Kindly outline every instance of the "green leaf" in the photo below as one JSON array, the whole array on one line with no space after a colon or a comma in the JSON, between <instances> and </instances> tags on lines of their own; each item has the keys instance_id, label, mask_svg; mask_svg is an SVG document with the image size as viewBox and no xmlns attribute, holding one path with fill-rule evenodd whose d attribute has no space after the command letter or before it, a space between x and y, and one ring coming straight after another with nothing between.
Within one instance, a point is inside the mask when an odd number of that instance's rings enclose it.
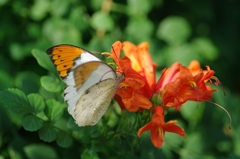
<instances>
[{"instance_id":1,"label":"green leaf","mask_svg":"<svg viewBox=\"0 0 240 159\"><path fill-rule=\"evenodd\" d=\"M0 99L4 106L13 112L16 113L23 115L30 112L31 108L31 107L26 96L21 90L13 88L8 88L10 89L0 91Z\"/></svg>"},{"instance_id":2,"label":"green leaf","mask_svg":"<svg viewBox=\"0 0 240 159\"><path fill-rule=\"evenodd\" d=\"M43 123L41 119L40 120L37 116L30 114L26 114L28 115L23 116L22 120L22 124L25 130L30 131L36 131L42 127L43 125Z\"/></svg>"},{"instance_id":3,"label":"green leaf","mask_svg":"<svg viewBox=\"0 0 240 159\"><path fill-rule=\"evenodd\" d=\"M36 114L37 114L43 111L45 106L44 100L43 100L42 96L41 96L38 94L29 94L27 97L32 108L32 111Z\"/></svg>"},{"instance_id":4,"label":"green leaf","mask_svg":"<svg viewBox=\"0 0 240 159\"><path fill-rule=\"evenodd\" d=\"M127 0L128 6L128 13L131 15L139 15L137 14L144 15L146 14L151 10L153 2L152 4L151 1L147 0L141 0L141 2L140 2L137 0Z\"/></svg>"},{"instance_id":5,"label":"green leaf","mask_svg":"<svg viewBox=\"0 0 240 159\"><path fill-rule=\"evenodd\" d=\"M152 22L146 18L131 18L128 25L127 24L126 31L129 37L133 37L138 43L140 43L144 41L148 38L150 38L154 30L154 26Z\"/></svg>"},{"instance_id":6,"label":"green leaf","mask_svg":"<svg viewBox=\"0 0 240 159\"><path fill-rule=\"evenodd\" d=\"M194 48L200 55L208 60L212 60L211 61L215 60L218 56L218 51L216 47L215 45L214 47L214 45L210 39L206 38L202 38L204 37L200 38L197 38L193 40L192 45Z\"/></svg>"},{"instance_id":7,"label":"green leaf","mask_svg":"<svg viewBox=\"0 0 240 159\"><path fill-rule=\"evenodd\" d=\"M55 73L56 76L58 76L58 75L57 71L52 62L50 59L50 58L46 52L40 51L42 50L33 49L32 51L32 55L34 56L37 61L39 65L48 70L51 72Z\"/></svg>"},{"instance_id":8,"label":"green leaf","mask_svg":"<svg viewBox=\"0 0 240 159\"><path fill-rule=\"evenodd\" d=\"M66 12L67 10L68 12L69 4L70 4L69 1L55 0L53 1L52 1L50 10L52 14L53 15L57 17L59 17L63 16ZM59 7L56 7L57 6Z\"/></svg>"},{"instance_id":9,"label":"green leaf","mask_svg":"<svg viewBox=\"0 0 240 159\"><path fill-rule=\"evenodd\" d=\"M31 8L30 16L35 20L39 20L43 19L46 15L48 11L50 2L47 0L35 0L34 3L34 4Z\"/></svg>"},{"instance_id":10,"label":"green leaf","mask_svg":"<svg viewBox=\"0 0 240 159\"><path fill-rule=\"evenodd\" d=\"M99 11L100 12L95 12L92 17L91 22L92 27L97 30L99 29L100 30L104 30L108 31L113 29L114 25L114 23L112 17L110 15Z\"/></svg>"},{"instance_id":11,"label":"green leaf","mask_svg":"<svg viewBox=\"0 0 240 159\"><path fill-rule=\"evenodd\" d=\"M191 152L195 152L192 157L193 158L197 158L198 154L202 154L204 149L204 145L205 146L203 142L204 141L200 134L196 133L192 133L191 135L188 135L188 137L184 146L184 150L185 149Z\"/></svg>"},{"instance_id":12,"label":"green leaf","mask_svg":"<svg viewBox=\"0 0 240 159\"><path fill-rule=\"evenodd\" d=\"M57 78L56 78L49 76L42 76L40 80L41 84L47 91L52 92L58 92L63 89L62 84L62 82Z\"/></svg>"},{"instance_id":13,"label":"green leaf","mask_svg":"<svg viewBox=\"0 0 240 159\"><path fill-rule=\"evenodd\" d=\"M59 132L58 135L57 140L56 141L58 145L65 148L70 147L73 141L72 137L69 135L63 132Z\"/></svg>"},{"instance_id":14,"label":"green leaf","mask_svg":"<svg viewBox=\"0 0 240 159\"><path fill-rule=\"evenodd\" d=\"M188 66L190 62L194 59L198 60L198 59L202 58L198 54L193 51L195 51L192 47L192 46L187 43L185 43L181 45L170 46L165 48L166 49L162 51L164 54L165 61L168 66L172 65L176 61L181 63L183 65Z\"/></svg>"},{"instance_id":15,"label":"green leaf","mask_svg":"<svg viewBox=\"0 0 240 159\"><path fill-rule=\"evenodd\" d=\"M47 145L41 144L32 144L25 146L23 149L28 158L29 159L55 159L60 158L57 155L56 151L51 147Z\"/></svg>"},{"instance_id":16,"label":"green leaf","mask_svg":"<svg viewBox=\"0 0 240 159\"><path fill-rule=\"evenodd\" d=\"M25 52L25 49L23 45L18 43L13 43L10 45L10 49L11 57L15 60L20 60L24 59L24 58L27 54L27 52Z\"/></svg>"},{"instance_id":17,"label":"green leaf","mask_svg":"<svg viewBox=\"0 0 240 159\"><path fill-rule=\"evenodd\" d=\"M159 24L159 26L157 32L157 37L165 41L170 45L176 45L184 43L189 37L191 33L191 29L189 24L184 18L176 16L171 16L166 18Z\"/></svg>"},{"instance_id":18,"label":"green leaf","mask_svg":"<svg viewBox=\"0 0 240 159\"><path fill-rule=\"evenodd\" d=\"M92 149L85 149L83 153L81 154L81 158L84 159L99 159L98 154L96 153L97 152Z\"/></svg>"},{"instance_id":19,"label":"green leaf","mask_svg":"<svg viewBox=\"0 0 240 159\"><path fill-rule=\"evenodd\" d=\"M55 140L56 140L57 136L57 134L53 126L49 124L45 124L38 132L39 136L40 139L46 142L51 142Z\"/></svg>"},{"instance_id":20,"label":"green leaf","mask_svg":"<svg viewBox=\"0 0 240 159\"><path fill-rule=\"evenodd\" d=\"M45 113L47 117L48 117L50 121L55 121L61 117L63 113L64 109L63 104L60 103L53 99L48 100L46 102L46 106Z\"/></svg>"},{"instance_id":21,"label":"green leaf","mask_svg":"<svg viewBox=\"0 0 240 159\"><path fill-rule=\"evenodd\" d=\"M0 89L2 89L6 88L11 87L12 83L12 79L10 75L6 72L4 70L0 70L0 76L1 74L0 79Z\"/></svg>"},{"instance_id":22,"label":"green leaf","mask_svg":"<svg viewBox=\"0 0 240 159\"><path fill-rule=\"evenodd\" d=\"M31 93L36 92L38 91L40 86L39 77L35 72L29 71L22 71L18 73L17 76L14 77L15 86L25 93L26 94L27 94Z\"/></svg>"},{"instance_id":23,"label":"green leaf","mask_svg":"<svg viewBox=\"0 0 240 159\"><path fill-rule=\"evenodd\" d=\"M91 0L90 3L91 7L96 11L100 10L103 2L103 0Z\"/></svg>"},{"instance_id":24,"label":"green leaf","mask_svg":"<svg viewBox=\"0 0 240 159\"><path fill-rule=\"evenodd\" d=\"M45 21L43 25L43 33L46 38L53 43L58 44L65 43L75 45L80 45L78 44L81 43L82 36L81 38L81 33L77 27L71 22L68 21L70 20L65 20L65 18L52 17ZM79 16L81 16L80 14Z\"/></svg>"}]
</instances>

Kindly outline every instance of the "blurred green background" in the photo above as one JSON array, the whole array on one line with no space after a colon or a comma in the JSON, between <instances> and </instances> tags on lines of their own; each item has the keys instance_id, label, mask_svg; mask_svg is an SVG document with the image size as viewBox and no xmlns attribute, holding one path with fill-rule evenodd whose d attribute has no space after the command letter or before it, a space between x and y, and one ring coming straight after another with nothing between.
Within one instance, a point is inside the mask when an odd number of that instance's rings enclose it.
<instances>
[{"instance_id":1,"label":"blurred green background","mask_svg":"<svg viewBox=\"0 0 240 159\"><path fill-rule=\"evenodd\" d=\"M66 127L66 131L70 130L70 138L64 145L48 140L43 140L36 131L32 132L26 131L22 126L21 116L12 113L0 103L0 158L23 159L28 158L32 159L83 158L131 158L152 159L156 158L177 159L240 159L240 128L239 124L240 118L240 99L239 95L240 85L240 69L239 65L240 51L240 0L234 0L133 0L38 0L0 0L0 90L13 87L21 90L27 95L31 93L38 93L45 99L54 99L63 104L62 91L62 86L55 86L50 90L46 90L46 80L50 85L56 81L51 78L52 72L41 67L36 60L38 55L44 54L45 50L54 45L61 44L70 44L79 46L91 51L110 51L111 46L116 40L125 41L130 41L136 44L145 41L150 44L150 51L153 60L158 66L158 77L163 68L170 66L174 62L178 61L187 66L190 61L195 59L200 61L203 69L207 64L216 71L216 75L224 85L224 90L228 96L223 96L222 87L215 88L219 90L214 96L213 101L225 107L232 116L233 122L230 130L228 116L221 109L208 102L198 104L192 102L186 103L178 113L174 112L168 113L166 120L177 119L188 135L182 138L174 134L166 134L165 144L159 149L153 147L149 137L149 133L145 133L140 139L136 137L136 130L130 126L119 127L118 123L109 123L109 119L119 121L120 115L116 109L111 115L92 128L77 128L65 123L73 123L65 108L63 115L58 123L59 127ZM113 137L109 137L110 132L116 132L121 130L119 135L113 133ZM134 120L130 118L130 123ZM108 121L107 125L104 121Z\"/></svg>"}]
</instances>

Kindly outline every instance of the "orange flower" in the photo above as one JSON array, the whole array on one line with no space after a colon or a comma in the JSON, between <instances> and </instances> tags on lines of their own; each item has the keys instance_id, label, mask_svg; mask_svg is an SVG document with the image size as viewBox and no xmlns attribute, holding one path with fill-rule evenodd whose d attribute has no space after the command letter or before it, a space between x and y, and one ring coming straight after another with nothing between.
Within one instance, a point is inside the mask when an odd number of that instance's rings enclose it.
<instances>
[{"instance_id":1,"label":"orange flower","mask_svg":"<svg viewBox=\"0 0 240 159\"><path fill-rule=\"evenodd\" d=\"M118 96L116 99L120 105L122 103L127 110L131 112L134 112L139 110L139 108L149 109L152 107L152 103L150 102L148 98L147 98L142 94L141 89L145 84L145 79L130 67L125 67L127 66L126 64L131 62L127 60L129 60L127 57L120 59L119 62L121 66L122 66L124 62L125 65L122 68L123 72L124 72L125 76L124 80L119 84L119 88L116 93ZM123 106L120 107L123 108Z\"/></svg>"},{"instance_id":2,"label":"orange flower","mask_svg":"<svg viewBox=\"0 0 240 159\"><path fill-rule=\"evenodd\" d=\"M116 93L115 98L118 102L121 108L122 109L126 108L128 111L133 112L138 111L140 108L149 109L152 107L152 103L150 101L144 94L142 90L146 84L146 79L143 77L135 70L131 67L131 62L129 58L125 56L121 58L120 57L120 52L123 46L121 42L118 41L113 44L112 49L112 54L110 55L114 60L117 65L117 71L119 71L123 72L124 76L124 78L120 84L119 83L119 88Z\"/></svg>"},{"instance_id":3,"label":"orange flower","mask_svg":"<svg viewBox=\"0 0 240 159\"><path fill-rule=\"evenodd\" d=\"M125 55L130 59L131 63L131 68L133 69L141 75L146 80L146 84L144 85L144 89L143 93L149 98L151 97L153 88L155 86L156 82L155 69L156 65L152 62L151 57L148 51L149 47L149 45L147 42L143 42L136 46L133 44L127 41L126 41L124 42L123 43L123 50Z\"/></svg>"},{"instance_id":4,"label":"orange flower","mask_svg":"<svg viewBox=\"0 0 240 159\"><path fill-rule=\"evenodd\" d=\"M177 62L175 63L171 66L171 67L164 70L162 75L159 79L155 87L154 93L158 93L159 88L160 89L163 89L165 85L173 81L175 81L179 74L179 72L181 64Z\"/></svg>"},{"instance_id":5,"label":"orange flower","mask_svg":"<svg viewBox=\"0 0 240 159\"><path fill-rule=\"evenodd\" d=\"M172 120L166 123L165 124L164 117L164 111L162 107L158 106L157 105L154 109L154 114L152 120L141 128L139 129L138 133L138 137L140 137L143 132L150 130L150 132L151 140L154 146L158 148L159 147L161 146L164 141L164 136L165 132L170 132L178 134L181 136L184 136L185 134L184 130L180 127L174 124L178 123L177 122L176 120Z\"/></svg>"},{"instance_id":6,"label":"orange flower","mask_svg":"<svg viewBox=\"0 0 240 159\"><path fill-rule=\"evenodd\" d=\"M175 107L178 109L184 103L188 100L199 101L197 102L203 101L207 101L211 99L212 97L212 93L216 91L217 90L213 90L208 86L206 85L206 81L207 81L213 78L214 71L209 68L208 69L205 73L201 70L200 69L194 77L192 73L187 67L183 66L180 66L180 69L178 78L174 81L169 83L164 86L165 93L164 94L163 101L164 105L168 106L169 107Z\"/></svg>"}]
</instances>

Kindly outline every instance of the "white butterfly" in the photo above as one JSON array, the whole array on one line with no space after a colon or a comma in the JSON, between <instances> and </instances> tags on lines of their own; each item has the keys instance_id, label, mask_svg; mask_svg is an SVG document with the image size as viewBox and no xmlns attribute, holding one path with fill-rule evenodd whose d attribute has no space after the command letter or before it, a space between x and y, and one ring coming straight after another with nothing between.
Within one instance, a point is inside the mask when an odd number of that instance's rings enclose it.
<instances>
[{"instance_id":1,"label":"white butterfly","mask_svg":"<svg viewBox=\"0 0 240 159\"><path fill-rule=\"evenodd\" d=\"M104 114L107 108L115 94L119 83L120 83L123 78L123 74L114 72L115 70L88 51L78 47L70 45L63 44L49 48L46 52L51 55L51 58L57 69L61 78L65 82L67 86L64 91L64 98L68 105L68 111L73 117L78 125L79 126L90 126L95 125Z\"/></svg>"}]
</instances>

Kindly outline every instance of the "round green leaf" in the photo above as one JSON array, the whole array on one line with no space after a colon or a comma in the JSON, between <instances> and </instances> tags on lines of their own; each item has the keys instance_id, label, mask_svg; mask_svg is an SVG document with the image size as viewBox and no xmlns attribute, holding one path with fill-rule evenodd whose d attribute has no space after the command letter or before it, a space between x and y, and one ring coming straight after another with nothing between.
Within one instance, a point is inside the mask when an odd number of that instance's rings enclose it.
<instances>
[{"instance_id":1,"label":"round green leaf","mask_svg":"<svg viewBox=\"0 0 240 159\"><path fill-rule=\"evenodd\" d=\"M37 116L30 114L26 114L28 115L23 116L22 120L22 124L25 130L30 131L36 131L41 128L43 124L41 118L40 120Z\"/></svg>"},{"instance_id":2,"label":"round green leaf","mask_svg":"<svg viewBox=\"0 0 240 159\"><path fill-rule=\"evenodd\" d=\"M95 150L91 149L85 149L81 155L81 158L88 159L99 159L98 155Z\"/></svg>"},{"instance_id":3,"label":"round green leaf","mask_svg":"<svg viewBox=\"0 0 240 159\"><path fill-rule=\"evenodd\" d=\"M39 136L40 139L46 142L51 142L55 140L56 140L57 136L57 134L53 126L49 124L44 125L38 132Z\"/></svg>"},{"instance_id":4,"label":"round green leaf","mask_svg":"<svg viewBox=\"0 0 240 159\"><path fill-rule=\"evenodd\" d=\"M15 113L21 114L23 115L30 112L31 108L31 107L28 101L26 96L21 90L13 88L8 88L10 89L0 91L0 99L4 106L10 110Z\"/></svg>"},{"instance_id":5,"label":"round green leaf","mask_svg":"<svg viewBox=\"0 0 240 159\"><path fill-rule=\"evenodd\" d=\"M140 2L137 0L127 0L128 4L128 13L131 15L136 15L141 14L145 15L146 14L151 10L152 6L153 3L151 1L147 0L141 0L141 2Z\"/></svg>"},{"instance_id":6,"label":"round green leaf","mask_svg":"<svg viewBox=\"0 0 240 159\"><path fill-rule=\"evenodd\" d=\"M46 106L45 113L47 117L48 117L50 121L55 121L61 117L63 113L64 109L63 104L60 103L53 99L48 100L46 102Z\"/></svg>"},{"instance_id":7,"label":"round green leaf","mask_svg":"<svg viewBox=\"0 0 240 159\"><path fill-rule=\"evenodd\" d=\"M69 135L63 132L59 132L58 136L56 141L58 145L65 148L70 147L73 141L72 137Z\"/></svg>"},{"instance_id":8,"label":"round green leaf","mask_svg":"<svg viewBox=\"0 0 240 159\"><path fill-rule=\"evenodd\" d=\"M131 18L128 25L127 26L126 31L129 37L131 37L138 42L139 42L139 43L144 41L152 35L154 28L154 27L153 23L146 18Z\"/></svg>"},{"instance_id":9,"label":"round green leaf","mask_svg":"<svg viewBox=\"0 0 240 159\"><path fill-rule=\"evenodd\" d=\"M114 23L112 17L108 14L101 12L95 12L92 17L91 22L92 27L97 30L98 29L102 30L106 30L108 31L113 29L114 25Z\"/></svg>"},{"instance_id":10,"label":"round green leaf","mask_svg":"<svg viewBox=\"0 0 240 159\"><path fill-rule=\"evenodd\" d=\"M157 32L157 37L165 41L170 45L173 45L180 44L186 41L189 37L191 33L191 29L189 23L184 18L176 16L170 16L163 20L159 25Z\"/></svg>"},{"instance_id":11,"label":"round green leaf","mask_svg":"<svg viewBox=\"0 0 240 159\"><path fill-rule=\"evenodd\" d=\"M48 11L50 3L50 1L46 0L35 0L34 3L34 4L31 8L30 16L35 20L39 20L43 19L46 15Z\"/></svg>"},{"instance_id":12,"label":"round green leaf","mask_svg":"<svg viewBox=\"0 0 240 159\"><path fill-rule=\"evenodd\" d=\"M57 78L56 78L49 76L42 76L40 80L41 84L47 91L52 92L58 92L63 89L61 83L61 81Z\"/></svg>"},{"instance_id":13,"label":"round green leaf","mask_svg":"<svg viewBox=\"0 0 240 159\"><path fill-rule=\"evenodd\" d=\"M16 43L12 43L10 46L10 51L12 58L16 60L20 60L24 59L24 58L27 54L29 52L26 52L24 46L22 44Z\"/></svg>"},{"instance_id":14,"label":"round green leaf","mask_svg":"<svg viewBox=\"0 0 240 159\"><path fill-rule=\"evenodd\" d=\"M82 38L81 37L81 33L75 25L71 22L62 18L52 17L45 21L43 25L43 33L47 38L50 41L52 41L52 43L59 44L63 43L75 45L79 45L80 42ZM81 16L80 14L79 16Z\"/></svg>"},{"instance_id":15,"label":"round green leaf","mask_svg":"<svg viewBox=\"0 0 240 159\"><path fill-rule=\"evenodd\" d=\"M24 149L23 149L28 158L29 159L57 159L58 157L56 151L51 147L47 145L41 144L32 144L25 146Z\"/></svg>"},{"instance_id":16,"label":"round green leaf","mask_svg":"<svg viewBox=\"0 0 240 159\"><path fill-rule=\"evenodd\" d=\"M43 100L42 96L41 96L38 94L29 94L27 97L34 113L37 114L43 111L45 106L44 100Z\"/></svg>"},{"instance_id":17,"label":"round green leaf","mask_svg":"<svg viewBox=\"0 0 240 159\"><path fill-rule=\"evenodd\" d=\"M201 55L208 60L214 60L216 59L218 55L218 51L216 47L214 45L210 39L206 38L197 38L193 40L192 45L197 52Z\"/></svg>"},{"instance_id":18,"label":"round green leaf","mask_svg":"<svg viewBox=\"0 0 240 159\"><path fill-rule=\"evenodd\" d=\"M58 16L59 17L64 15L64 12L65 14L67 10L68 12L69 3L70 5L69 1L55 0L53 1L52 2L50 10L51 12L54 16Z\"/></svg>"},{"instance_id":19,"label":"round green leaf","mask_svg":"<svg viewBox=\"0 0 240 159\"><path fill-rule=\"evenodd\" d=\"M55 73L56 76L58 76L58 75L57 71L52 62L50 59L50 58L46 52L40 51L42 50L33 49L32 51L32 55L34 56L37 61L39 65L48 70L51 72Z\"/></svg>"}]
</instances>

